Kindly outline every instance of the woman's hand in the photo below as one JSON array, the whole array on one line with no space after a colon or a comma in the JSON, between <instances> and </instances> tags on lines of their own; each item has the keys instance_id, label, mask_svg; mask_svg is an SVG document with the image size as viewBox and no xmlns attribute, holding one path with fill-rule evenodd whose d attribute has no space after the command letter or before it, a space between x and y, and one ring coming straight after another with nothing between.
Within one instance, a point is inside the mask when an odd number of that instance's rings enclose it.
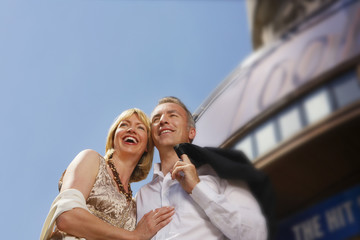
<instances>
[{"instance_id":1,"label":"woman's hand","mask_svg":"<svg viewBox=\"0 0 360 240\"><path fill-rule=\"evenodd\" d=\"M137 237L137 239L146 240L151 239L158 231L169 223L172 219L172 217L175 212L173 207L163 207L151 211L144 215L143 217L138 223L134 232Z\"/></svg>"}]
</instances>

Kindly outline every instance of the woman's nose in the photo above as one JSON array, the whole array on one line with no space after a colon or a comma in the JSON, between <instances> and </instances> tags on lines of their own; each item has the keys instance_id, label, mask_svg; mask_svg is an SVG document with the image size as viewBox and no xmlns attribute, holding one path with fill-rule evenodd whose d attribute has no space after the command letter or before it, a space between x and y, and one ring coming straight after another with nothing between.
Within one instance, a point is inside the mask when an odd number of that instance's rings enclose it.
<instances>
[{"instance_id":1,"label":"woman's nose","mask_svg":"<svg viewBox=\"0 0 360 240\"><path fill-rule=\"evenodd\" d=\"M135 132L133 128L131 127L130 126L127 130L127 132L135 133L133 132Z\"/></svg>"}]
</instances>

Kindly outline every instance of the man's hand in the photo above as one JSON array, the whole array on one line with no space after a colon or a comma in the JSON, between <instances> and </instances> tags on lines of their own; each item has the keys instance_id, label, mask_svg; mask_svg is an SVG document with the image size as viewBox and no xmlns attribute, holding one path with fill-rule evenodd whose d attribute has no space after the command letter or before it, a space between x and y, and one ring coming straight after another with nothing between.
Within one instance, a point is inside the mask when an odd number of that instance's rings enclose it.
<instances>
[{"instance_id":1,"label":"man's hand","mask_svg":"<svg viewBox=\"0 0 360 240\"><path fill-rule=\"evenodd\" d=\"M198 176L197 171L195 167L191 162L187 155L183 154L179 160L175 164L172 171L172 179L174 179L178 180L182 187L187 193L191 194L193 189L200 180Z\"/></svg>"}]
</instances>

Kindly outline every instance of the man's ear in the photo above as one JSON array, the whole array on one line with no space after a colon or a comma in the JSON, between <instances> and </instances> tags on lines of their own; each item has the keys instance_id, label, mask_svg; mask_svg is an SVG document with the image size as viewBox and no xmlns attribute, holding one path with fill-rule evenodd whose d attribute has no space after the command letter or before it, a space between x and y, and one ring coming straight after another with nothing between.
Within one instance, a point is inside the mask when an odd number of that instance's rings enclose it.
<instances>
[{"instance_id":1,"label":"man's ear","mask_svg":"<svg viewBox=\"0 0 360 240\"><path fill-rule=\"evenodd\" d=\"M195 138L196 134L196 129L194 127L190 127L189 134L189 138L190 142Z\"/></svg>"}]
</instances>

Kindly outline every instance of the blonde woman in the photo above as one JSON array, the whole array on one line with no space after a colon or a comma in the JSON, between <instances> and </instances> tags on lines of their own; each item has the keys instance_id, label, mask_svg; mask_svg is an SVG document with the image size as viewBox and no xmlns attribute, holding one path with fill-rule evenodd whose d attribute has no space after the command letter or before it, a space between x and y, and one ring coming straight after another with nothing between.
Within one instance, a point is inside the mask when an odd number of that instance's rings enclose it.
<instances>
[{"instance_id":1,"label":"blonde woman","mask_svg":"<svg viewBox=\"0 0 360 240\"><path fill-rule=\"evenodd\" d=\"M120 114L110 128L107 139L105 157L93 150L84 150L78 154L68 167L63 177L60 193L52 204L49 214L44 224L40 239L44 240L53 239L104 239L108 240L115 239L149 239L153 236L163 227L170 222L175 210L171 207L165 207L153 210L148 213L136 224L136 204L133 198L130 183L145 179L151 167L154 148L150 131L150 123L145 113L135 108L127 110Z\"/></svg>"}]
</instances>

